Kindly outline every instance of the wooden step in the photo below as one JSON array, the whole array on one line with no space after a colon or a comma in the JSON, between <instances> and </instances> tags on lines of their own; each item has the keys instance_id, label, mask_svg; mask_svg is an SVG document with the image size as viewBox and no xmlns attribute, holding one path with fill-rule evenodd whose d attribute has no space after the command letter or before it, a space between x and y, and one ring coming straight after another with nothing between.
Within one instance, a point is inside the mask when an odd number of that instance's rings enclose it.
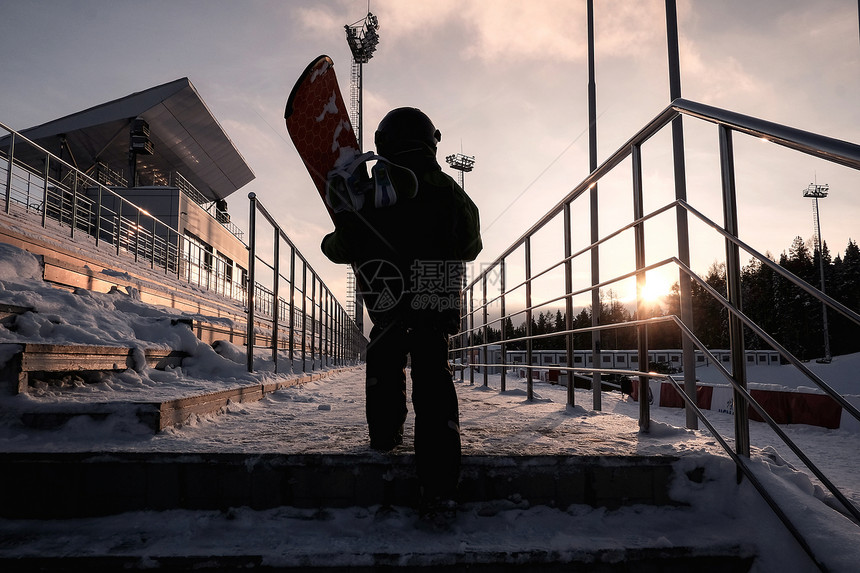
<instances>
[{"instance_id":1,"label":"wooden step","mask_svg":"<svg viewBox=\"0 0 860 573\"><path fill-rule=\"evenodd\" d=\"M24 307L2 303L0 303L0 325L7 327L14 321L17 316L26 312L34 310L30 307Z\"/></svg>"},{"instance_id":2,"label":"wooden step","mask_svg":"<svg viewBox=\"0 0 860 573\"><path fill-rule=\"evenodd\" d=\"M183 358L187 357L187 353L169 349L149 348L144 350L142 358L136 349L123 346L115 346L62 344L22 343L24 344L0 344L0 348L7 352L12 352L12 356L6 364L2 378L7 384L11 381L13 393L24 393L28 391L31 375L37 373L69 374L93 372L123 371L132 368L140 368L145 365L140 363L141 357L147 367L158 369L179 366Z\"/></svg>"}]
</instances>

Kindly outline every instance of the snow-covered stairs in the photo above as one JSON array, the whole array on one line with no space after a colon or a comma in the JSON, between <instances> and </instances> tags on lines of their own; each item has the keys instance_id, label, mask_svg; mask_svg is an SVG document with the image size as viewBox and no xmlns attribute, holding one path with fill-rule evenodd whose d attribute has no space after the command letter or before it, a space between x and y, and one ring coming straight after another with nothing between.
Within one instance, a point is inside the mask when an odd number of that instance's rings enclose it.
<instances>
[{"instance_id":1,"label":"snow-covered stairs","mask_svg":"<svg viewBox=\"0 0 860 573\"><path fill-rule=\"evenodd\" d=\"M33 544L29 558L8 558L0 550L0 566L4 571L152 569L221 571L248 568L270 571L375 571L392 569L431 571L748 571L754 559L750 549L741 542L727 544L724 530L715 536L711 524L670 498L672 479L704 480L701 468L677 477L673 457L605 456L464 456L458 519L444 529L428 527L416 514L417 492L411 453L367 453L309 455L197 453L36 453L6 454L0 465L5 485L0 492L0 519L20 525L11 536L4 526L5 544ZM637 520L638 508L659 506L667 525L666 532L654 531L653 510L646 521ZM176 547L176 535L185 540Z\"/></svg>"}]
</instances>

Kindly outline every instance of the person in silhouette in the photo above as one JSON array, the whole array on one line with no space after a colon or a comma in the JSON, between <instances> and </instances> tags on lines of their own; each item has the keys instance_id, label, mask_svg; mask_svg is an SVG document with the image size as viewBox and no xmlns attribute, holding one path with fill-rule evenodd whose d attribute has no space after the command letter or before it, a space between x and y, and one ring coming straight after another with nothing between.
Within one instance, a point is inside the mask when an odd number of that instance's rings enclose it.
<instances>
[{"instance_id":1,"label":"person in silhouette","mask_svg":"<svg viewBox=\"0 0 860 573\"><path fill-rule=\"evenodd\" d=\"M415 416L414 449L422 502L422 515L454 511L460 472L461 447L458 400L448 357L448 337L460 330L460 292L465 280L465 262L474 260L482 249L478 209L461 187L440 168L435 156L441 135L427 115L415 107L395 108L382 119L374 136L379 158L372 171L373 184L360 207L335 214L335 231L325 236L320 247L332 262L353 264L359 290L373 324L366 353L366 412L371 448L388 452L402 443L407 410L406 368L411 359L412 401Z\"/></svg>"}]
</instances>

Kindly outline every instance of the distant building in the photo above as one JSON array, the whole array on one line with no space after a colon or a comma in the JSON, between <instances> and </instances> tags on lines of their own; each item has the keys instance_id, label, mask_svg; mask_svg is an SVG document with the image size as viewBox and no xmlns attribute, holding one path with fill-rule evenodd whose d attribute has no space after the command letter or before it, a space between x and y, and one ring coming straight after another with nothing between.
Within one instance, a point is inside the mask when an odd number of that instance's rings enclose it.
<instances>
[{"instance_id":1,"label":"distant building","mask_svg":"<svg viewBox=\"0 0 860 573\"><path fill-rule=\"evenodd\" d=\"M182 78L18 132L23 136L178 232L184 240L170 235L153 239L153 248L159 238L171 249L182 249L181 266L174 271L186 280L232 298L243 299L247 278L248 252L238 228L230 223L224 199L254 179L254 174L209 110L188 78ZM93 218L104 218L104 213L114 213L119 223L115 229L100 223L97 227L99 234L124 233L122 201L115 197L104 197L100 187L71 179L77 175L59 161L47 161L45 152L28 145L15 145L10 135L0 139L0 154L7 158L12 150L16 162L27 166L46 181L48 209L59 213L59 220L78 192L101 205ZM31 199L18 197L17 202L28 204Z\"/></svg>"}]
</instances>

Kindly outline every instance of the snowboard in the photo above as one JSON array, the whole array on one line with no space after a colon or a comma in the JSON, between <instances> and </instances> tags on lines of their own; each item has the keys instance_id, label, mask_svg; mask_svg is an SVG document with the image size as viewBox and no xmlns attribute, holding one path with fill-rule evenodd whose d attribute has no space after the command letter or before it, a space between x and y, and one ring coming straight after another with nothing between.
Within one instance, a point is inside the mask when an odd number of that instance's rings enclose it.
<instances>
[{"instance_id":1,"label":"snowboard","mask_svg":"<svg viewBox=\"0 0 860 573\"><path fill-rule=\"evenodd\" d=\"M288 98L284 114L287 130L332 219L338 211L360 211L365 205L382 208L395 204L398 198L413 198L417 191L417 180L414 173L370 152L362 153L354 131L348 111L341 94L331 58L323 54L312 61L297 80ZM376 161L368 176L367 161Z\"/></svg>"},{"instance_id":2,"label":"snowboard","mask_svg":"<svg viewBox=\"0 0 860 573\"><path fill-rule=\"evenodd\" d=\"M284 115L288 133L312 179L330 215L334 219L334 209L326 198L327 186L332 172L349 168L361 153L347 108L342 97L336 76L332 59L325 54L312 61L296 81L287 101Z\"/></svg>"}]
</instances>

